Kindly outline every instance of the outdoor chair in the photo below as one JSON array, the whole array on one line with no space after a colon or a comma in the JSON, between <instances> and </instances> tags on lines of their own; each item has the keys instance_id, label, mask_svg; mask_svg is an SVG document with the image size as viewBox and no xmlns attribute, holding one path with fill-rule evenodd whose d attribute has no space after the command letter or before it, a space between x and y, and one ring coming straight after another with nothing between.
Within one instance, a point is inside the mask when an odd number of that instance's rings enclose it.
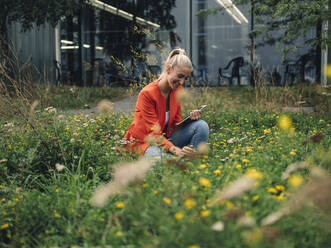
<instances>
[{"instance_id":1,"label":"outdoor chair","mask_svg":"<svg viewBox=\"0 0 331 248\"><path fill-rule=\"evenodd\" d=\"M298 75L299 71L299 64L295 61L286 61L285 64L285 74L284 76L285 82L289 84L289 85L293 85L295 80L295 77Z\"/></svg>"},{"instance_id":2,"label":"outdoor chair","mask_svg":"<svg viewBox=\"0 0 331 248\"><path fill-rule=\"evenodd\" d=\"M238 85L240 85L240 69L244 64L244 58L240 56L233 59L228 63L226 67L221 67L219 68L218 81L219 86L220 84L221 78L225 78L229 81L229 85L232 85L233 83L233 79L236 78L237 78L238 82Z\"/></svg>"},{"instance_id":3,"label":"outdoor chair","mask_svg":"<svg viewBox=\"0 0 331 248\"><path fill-rule=\"evenodd\" d=\"M308 80L308 73L314 70L316 62L316 57L312 52L308 52L307 54L302 55L296 60L285 60L284 63L285 68L284 79L285 83L289 83L287 84L292 85L297 81L300 82L313 81L313 79Z\"/></svg>"}]
</instances>

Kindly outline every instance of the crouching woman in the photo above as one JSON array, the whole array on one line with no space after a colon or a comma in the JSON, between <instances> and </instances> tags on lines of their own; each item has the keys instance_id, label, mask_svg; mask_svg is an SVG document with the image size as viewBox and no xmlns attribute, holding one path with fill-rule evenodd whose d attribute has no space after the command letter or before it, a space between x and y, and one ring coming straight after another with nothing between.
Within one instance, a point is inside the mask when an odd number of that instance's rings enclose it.
<instances>
[{"instance_id":1,"label":"crouching woman","mask_svg":"<svg viewBox=\"0 0 331 248\"><path fill-rule=\"evenodd\" d=\"M184 83L190 77L193 68L190 60L183 49L178 48L171 51L164 65L163 71L157 80L144 87L139 93L136 105L134 119L127 132L124 138L127 142L125 148L153 159L159 159L163 156L168 156L170 153L180 157L189 157L194 156L198 153L197 148L200 144L208 141L209 131L208 125L205 121L200 119L201 115L200 110L194 110L190 112L190 116L191 122L183 127L177 127L176 124L182 120L181 113L181 105L176 96L182 89Z\"/></svg>"}]
</instances>

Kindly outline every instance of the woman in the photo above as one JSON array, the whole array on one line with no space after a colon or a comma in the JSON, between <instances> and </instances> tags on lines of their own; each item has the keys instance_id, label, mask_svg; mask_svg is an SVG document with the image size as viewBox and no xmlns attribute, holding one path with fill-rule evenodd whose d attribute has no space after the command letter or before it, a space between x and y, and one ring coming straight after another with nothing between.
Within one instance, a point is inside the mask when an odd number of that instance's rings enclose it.
<instances>
[{"instance_id":1,"label":"woman","mask_svg":"<svg viewBox=\"0 0 331 248\"><path fill-rule=\"evenodd\" d=\"M209 134L209 128L207 122L200 120L200 110L193 110L190 114L190 119L196 120L180 128L176 127L176 123L182 121L180 102L175 98L179 91L182 90L182 86L190 76L193 68L190 60L183 49L178 48L171 51L165 63L163 71L159 78L142 89L138 96L134 118L124 138L128 141L126 148L152 158L159 158L169 152L180 157L188 157L196 155L196 150L199 144L203 142L207 142Z\"/></svg>"}]
</instances>

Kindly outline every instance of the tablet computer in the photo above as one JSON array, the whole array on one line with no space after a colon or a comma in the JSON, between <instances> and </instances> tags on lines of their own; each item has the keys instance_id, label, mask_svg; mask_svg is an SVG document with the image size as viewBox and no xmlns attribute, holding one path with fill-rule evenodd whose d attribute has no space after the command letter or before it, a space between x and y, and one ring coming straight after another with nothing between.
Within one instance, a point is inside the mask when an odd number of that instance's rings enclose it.
<instances>
[{"instance_id":1,"label":"tablet computer","mask_svg":"<svg viewBox=\"0 0 331 248\"><path fill-rule=\"evenodd\" d=\"M194 120L191 120L189 115L185 117L182 121L175 124L177 128L178 127L181 127L186 125L192 121ZM203 110L206 106L207 108L207 105L203 105L199 107L198 106L198 110Z\"/></svg>"}]
</instances>

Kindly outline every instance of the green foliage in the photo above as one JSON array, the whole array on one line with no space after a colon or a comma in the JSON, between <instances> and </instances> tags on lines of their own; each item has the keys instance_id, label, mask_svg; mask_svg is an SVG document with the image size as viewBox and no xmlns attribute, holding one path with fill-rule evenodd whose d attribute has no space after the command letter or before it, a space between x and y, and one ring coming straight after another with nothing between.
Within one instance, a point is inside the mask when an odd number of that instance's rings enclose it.
<instances>
[{"instance_id":1,"label":"green foliage","mask_svg":"<svg viewBox=\"0 0 331 248\"><path fill-rule=\"evenodd\" d=\"M0 243L4 247L86 247L107 246L144 247L148 246L165 247L304 247L324 247L331 242L327 224L327 212L309 206L282 218L272 226L261 226L261 221L267 216L282 208L296 193L288 179L281 177L290 164L304 161L311 166L323 168L327 175L331 170L330 139L330 129L331 121L329 115L307 115L303 113L282 113L273 111L246 109L224 109L228 97L221 91L208 97L214 99L214 104L210 103L203 113L203 117L210 125L210 149L208 155L192 160L184 159L158 162L149 172L143 181L129 186L124 194L111 196L103 208L94 207L90 200L97 186L112 180L111 173L118 162L125 163L132 161L132 157L119 152L120 141L132 120L132 115L101 114L94 116L79 115L67 116L44 110L36 113L30 125L2 122L0 128ZM215 203L215 194L253 169L263 176L252 190L232 199ZM310 182L310 167L292 172L303 180L302 187ZM291 130L282 131L278 126L279 118L284 114L292 120ZM212 230L212 226L221 220L225 228L221 231ZM239 224L240 217L250 217L251 223L245 226ZM323 138L317 143L310 138L318 133L323 133ZM201 184L201 178L206 178L209 183ZM205 100L195 97L194 103ZM55 164L64 165L61 171ZM237 95L231 92L231 98Z\"/></svg>"},{"instance_id":2,"label":"green foliage","mask_svg":"<svg viewBox=\"0 0 331 248\"><path fill-rule=\"evenodd\" d=\"M35 22L38 26L47 22L54 26L59 22L61 17L66 16L70 16L74 15L79 8L85 1L83 0L75 0L45 1L40 1L26 0L14 1L6 0L2 2L1 16L7 17L7 21L12 22L20 22L24 31L30 29ZM5 25L7 23L1 23L1 25Z\"/></svg>"}]
</instances>

